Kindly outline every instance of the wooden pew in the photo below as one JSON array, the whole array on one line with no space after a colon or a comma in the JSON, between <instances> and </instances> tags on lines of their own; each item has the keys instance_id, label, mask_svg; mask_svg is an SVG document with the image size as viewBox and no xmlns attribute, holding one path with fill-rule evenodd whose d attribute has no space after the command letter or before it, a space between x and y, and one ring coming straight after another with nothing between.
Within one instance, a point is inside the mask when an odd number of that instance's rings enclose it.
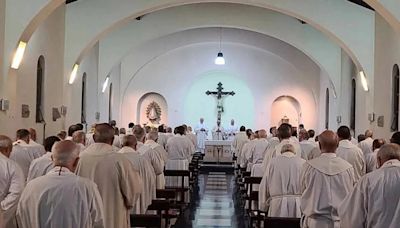
<instances>
[{"instance_id":1,"label":"wooden pew","mask_svg":"<svg viewBox=\"0 0 400 228\"><path fill-rule=\"evenodd\" d=\"M293 218L275 217L265 217L264 220L264 227L267 228L300 228L300 218Z\"/></svg>"},{"instance_id":2,"label":"wooden pew","mask_svg":"<svg viewBox=\"0 0 400 228\"><path fill-rule=\"evenodd\" d=\"M131 227L137 227L156 228L161 228L161 216L157 215L145 215L133 214L135 215L130 215L130 219Z\"/></svg>"}]
</instances>

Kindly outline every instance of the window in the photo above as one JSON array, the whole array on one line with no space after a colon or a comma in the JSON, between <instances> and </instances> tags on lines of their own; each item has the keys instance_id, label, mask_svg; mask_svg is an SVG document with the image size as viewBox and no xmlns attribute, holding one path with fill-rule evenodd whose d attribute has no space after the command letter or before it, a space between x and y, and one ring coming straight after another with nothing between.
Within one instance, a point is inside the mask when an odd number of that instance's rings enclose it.
<instances>
[{"instance_id":1,"label":"window","mask_svg":"<svg viewBox=\"0 0 400 228\"><path fill-rule=\"evenodd\" d=\"M395 65L394 65L392 73L392 116L391 131L398 131L399 115L399 78L400 74L399 70L399 66L397 64Z\"/></svg>"},{"instance_id":2,"label":"window","mask_svg":"<svg viewBox=\"0 0 400 228\"><path fill-rule=\"evenodd\" d=\"M326 92L326 100L325 104L326 102L325 107L325 128L328 129L329 129L329 104L330 106L329 101L330 103L329 98L329 90L327 87Z\"/></svg>"},{"instance_id":3,"label":"window","mask_svg":"<svg viewBox=\"0 0 400 228\"><path fill-rule=\"evenodd\" d=\"M82 80L81 101L81 123L86 124L86 83L87 78L86 71L83 75Z\"/></svg>"},{"instance_id":4,"label":"window","mask_svg":"<svg viewBox=\"0 0 400 228\"><path fill-rule=\"evenodd\" d=\"M113 87L112 83L110 83L109 94L109 111L108 109L109 115L109 123L112 119L112 105L113 107L112 99L113 91Z\"/></svg>"},{"instance_id":5,"label":"window","mask_svg":"<svg viewBox=\"0 0 400 228\"><path fill-rule=\"evenodd\" d=\"M40 56L38 60L37 67L37 73L36 102L36 123L40 123L44 122L44 84L45 64L45 60L43 56Z\"/></svg>"},{"instance_id":6,"label":"window","mask_svg":"<svg viewBox=\"0 0 400 228\"><path fill-rule=\"evenodd\" d=\"M355 128L356 108L356 81L353 77L351 85L351 108L350 113L351 111L350 118L350 130L351 128L354 132Z\"/></svg>"}]
</instances>

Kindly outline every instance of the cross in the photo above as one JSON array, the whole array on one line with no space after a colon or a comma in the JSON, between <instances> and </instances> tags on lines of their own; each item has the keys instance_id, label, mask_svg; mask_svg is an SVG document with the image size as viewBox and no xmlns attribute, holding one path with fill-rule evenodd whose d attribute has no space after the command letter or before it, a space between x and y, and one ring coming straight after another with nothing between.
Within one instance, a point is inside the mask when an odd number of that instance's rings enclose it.
<instances>
[{"instance_id":1,"label":"cross","mask_svg":"<svg viewBox=\"0 0 400 228\"><path fill-rule=\"evenodd\" d=\"M233 91L227 92L223 92L224 87L223 89L222 85L223 85L220 81L218 84L217 91L206 91L206 95L212 95L216 96L217 100L218 120L221 120L221 116L222 112L224 112L223 106L222 104L222 100L223 96L227 96L229 95L234 96L235 94L235 92Z\"/></svg>"}]
</instances>

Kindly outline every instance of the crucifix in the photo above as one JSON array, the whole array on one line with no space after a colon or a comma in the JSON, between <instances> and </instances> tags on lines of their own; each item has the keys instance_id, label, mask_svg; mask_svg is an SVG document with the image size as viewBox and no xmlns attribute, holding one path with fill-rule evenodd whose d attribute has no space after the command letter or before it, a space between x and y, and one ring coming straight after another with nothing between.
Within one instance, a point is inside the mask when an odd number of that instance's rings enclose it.
<instances>
[{"instance_id":1,"label":"crucifix","mask_svg":"<svg viewBox=\"0 0 400 228\"><path fill-rule=\"evenodd\" d=\"M234 96L235 94L235 92L233 91L227 92L223 92L224 87L223 89L222 85L223 85L220 81L218 84L217 91L206 91L206 95L212 95L216 97L217 99L217 109L218 113L217 120L220 121L221 121L221 115L224 111L224 109L222 101L223 96L227 96L229 95Z\"/></svg>"}]
</instances>

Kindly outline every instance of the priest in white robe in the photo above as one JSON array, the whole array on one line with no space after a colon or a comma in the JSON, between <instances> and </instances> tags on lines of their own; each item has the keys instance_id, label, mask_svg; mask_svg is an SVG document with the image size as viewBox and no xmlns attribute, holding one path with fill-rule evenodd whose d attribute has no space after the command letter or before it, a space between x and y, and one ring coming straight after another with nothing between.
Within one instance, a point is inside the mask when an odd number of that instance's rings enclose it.
<instances>
[{"instance_id":1,"label":"priest in white robe","mask_svg":"<svg viewBox=\"0 0 400 228\"><path fill-rule=\"evenodd\" d=\"M164 155L158 151L154 150L151 146L147 145L145 145L146 136L145 129L141 127L138 125L136 125L133 130L133 135L136 137L137 141L137 151L145 158L150 162L153 168L156 175L159 175L163 173L164 168L165 164L163 161L163 157Z\"/></svg>"},{"instance_id":2,"label":"priest in white robe","mask_svg":"<svg viewBox=\"0 0 400 228\"><path fill-rule=\"evenodd\" d=\"M251 171L253 165L258 164L262 164L266 152L269 144L267 138L267 132L263 129L258 131L258 139L254 141L253 145L249 150L246 156L247 164L247 171Z\"/></svg>"},{"instance_id":3,"label":"priest in white robe","mask_svg":"<svg viewBox=\"0 0 400 228\"><path fill-rule=\"evenodd\" d=\"M76 172L79 176L88 178L96 183L99 189L100 194L103 200L103 204L105 227L130 228L130 223L129 212L135 205L141 193L142 188L142 181L138 172L134 170L128 159L122 154L113 152L112 146L114 135L114 129L108 124L98 124L95 129L94 136L95 143L91 145L84 151L80 154L80 158Z\"/></svg>"},{"instance_id":4,"label":"priest in white robe","mask_svg":"<svg viewBox=\"0 0 400 228\"><path fill-rule=\"evenodd\" d=\"M234 119L232 119L229 126L228 126L226 130L227 138L230 141L232 141L237 133L239 129L238 130L238 126L235 125L235 123Z\"/></svg>"},{"instance_id":5,"label":"priest in white robe","mask_svg":"<svg viewBox=\"0 0 400 228\"><path fill-rule=\"evenodd\" d=\"M240 132L238 132L235 136L233 141L232 144L233 151L238 160L237 161L236 160L237 164L241 164L241 159L245 157L243 156L242 158L242 149L243 147L249 140L248 136L246 132L246 128L243 126L240 127Z\"/></svg>"},{"instance_id":6,"label":"priest in white robe","mask_svg":"<svg viewBox=\"0 0 400 228\"><path fill-rule=\"evenodd\" d=\"M194 134L191 126L188 126L188 130L186 134L186 135L196 148L197 144L197 138L196 134Z\"/></svg>"},{"instance_id":7,"label":"priest in white robe","mask_svg":"<svg viewBox=\"0 0 400 228\"><path fill-rule=\"evenodd\" d=\"M224 129L221 125L221 121L219 120L218 119L217 124L212 130L212 139L215 140L222 140L224 139L224 135L225 133Z\"/></svg>"},{"instance_id":8,"label":"priest in white robe","mask_svg":"<svg viewBox=\"0 0 400 228\"><path fill-rule=\"evenodd\" d=\"M400 147L396 144L387 144L382 146L378 153L377 157L379 169L362 177L352 191L347 196L342 203L339 209L339 214L341 222L341 227L362 228L364 227L395 228L399 227L400 221L400 196L399 192L400 186Z\"/></svg>"},{"instance_id":9,"label":"priest in white robe","mask_svg":"<svg viewBox=\"0 0 400 228\"><path fill-rule=\"evenodd\" d=\"M208 129L205 123L204 122L204 118L200 118L200 123L196 125L195 131L197 138L197 148L203 155L205 152L205 141L207 140L208 130Z\"/></svg>"},{"instance_id":10,"label":"priest in white robe","mask_svg":"<svg viewBox=\"0 0 400 228\"><path fill-rule=\"evenodd\" d=\"M193 145L190 141L184 134L184 128L180 125L177 129L177 134L173 137L168 140L166 148L168 155L168 160L166 164L166 170L189 170L189 163L193 154L195 149ZM166 186L174 186L181 187L181 177L166 177ZM186 177L184 183L187 188L188 184L188 181Z\"/></svg>"},{"instance_id":11,"label":"priest in white robe","mask_svg":"<svg viewBox=\"0 0 400 228\"><path fill-rule=\"evenodd\" d=\"M145 145L150 147L152 150L156 152L158 156L156 157L161 157L162 166L162 170L164 170L165 165L168 159L168 155L165 149L161 145L157 143L158 141L159 133L156 131L149 131L151 132L147 134ZM157 174L156 179L156 183L157 189L164 189L165 187L165 179L163 171L159 174Z\"/></svg>"},{"instance_id":12,"label":"priest in white robe","mask_svg":"<svg viewBox=\"0 0 400 228\"><path fill-rule=\"evenodd\" d=\"M340 227L340 219L338 215L338 208L341 202L352 189L355 182L354 177L354 169L349 163L339 157L335 154L338 144L338 137L334 132L327 130L318 136L322 154L318 157L312 160L306 162L302 169L301 176L301 185L302 195L301 200L302 222L302 227L307 228L333 228Z\"/></svg>"},{"instance_id":13,"label":"priest in white robe","mask_svg":"<svg viewBox=\"0 0 400 228\"><path fill-rule=\"evenodd\" d=\"M301 218L300 203L301 196L300 177L301 170L305 162L305 160L296 156L293 145L287 144L282 147L281 154L271 160L271 164L267 167L259 188L259 210L267 212L268 217L294 217Z\"/></svg>"},{"instance_id":14,"label":"priest in white robe","mask_svg":"<svg viewBox=\"0 0 400 228\"><path fill-rule=\"evenodd\" d=\"M299 131L299 142L301 149L301 157L306 160L308 160L308 157L311 152L314 148L318 146L318 144L313 141L309 140L309 136L308 132L304 129L303 129Z\"/></svg>"},{"instance_id":15,"label":"priest in white robe","mask_svg":"<svg viewBox=\"0 0 400 228\"><path fill-rule=\"evenodd\" d=\"M30 146L35 147L41 157L43 155L47 152L46 151L43 145L40 144L36 142L37 138L37 134L35 129L31 128L29 128L30 137L29 144Z\"/></svg>"},{"instance_id":16,"label":"priest in white robe","mask_svg":"<svg viewBox=\"0 0 400 228\"><path fill-rule=\"evenodd\" d=\"M381 147L386 143L384 139L375 139L373 142L373 153L367 154L366 158L365 156L366 166L366 173L369 173L377 169L377 154L380 148Z\"/></svg>"},{"instance_id":17,"label":"priest in white robe","mask_svg":"<svg viewBox=\"0 0 400 228\"><path fill-rule=\"evenodd\" d=\"M80 149L76 144L70 141L64 141L56 144L54 147L53 155L55 167L47 174L28 183L21 196L17 211L18 223L20 227L41 228L53 227L62 228L105 228L102 198L95 183L88 179L77 176L73 173L79 160L78 154Z\"/></svg>"},{"instance_id":18,"label":"priest in white robe","mask_svg":"<svg viewBox=\"0 0 400 228\"><path fill-rule=\"evenodd\" d=\"M19 165L23 172L23 174L25 178L28 176L29 170L30 165L33 160L40 157L41 155L35 147L29 145L30 138L30 134L28 130L24 129L21 129L17 131L17 141L13 143L13 150L10 156L10 159L14 161Z\"/></svg>"},{"instance_id":19,"label":"priest in white robe","mask_svg":"<svg viewBox=\"0 0 400 228\"><path fill-rule=\"evenodd\" d=\"M76 143L79 146L80 152L84 151L86 148L86 136L84 132L82 131L77 131L73 133L72 137L72 141Z\"/></svg>"},{"instance_id":20,"label":"priest in white robe","mask_svg":"<svg viewBox=\"0 0 400 228\"><path fill-rule=\"evenodd\" d=\"M296 156L301 157L301 149L300 145L298 141L291 138L292 134L292 129L291 125L285 123L281 124L278 130L279 144L270 142L271 146L269 146L265 154L262 165L263 165L263 170L265 170L272 158L276 157L280 152L282 150L282 146L286 144L291 144L295 148L295 152Z\"/></svg>"},{"instance_id":21,"label":"priest in white robe","mask_svg":"<svg viewBox=\"0 0 400 228\"><path fill-rule=\"evenodd\" d=\"M368 156L366 155L373 152L372 146L373 144L373 132L370 130L366 130L365 135L365 140L361 141L358 146L359 146L362 151L364 155L364 156Z\"/></svg>"},{"instance_id":22,"label":"priest in white robe","mask_svg":"<svg viewBox=\"0 0 400 228\"><path fill-rule=\"evenodd\" d=\"M122 140L122 144L123 148L118 152L125 155L131 163L133 167L140 175L143 182L143 186L142 193L139 198L138 201L133 209L133 214L145 214L148 206L152 203L152 200L156 198L156 176L154 170L149 161L142 156L136 151L137 141L135 135L126 135Z\"/></svg>"},{"instance_id":23,"label":"priest in white robe","mask_svg":"<svg viewBox=\"0 0 400 228\"><path fill-rule=\"evenodd\" d=\"M13 147L11 139L6 136L0 135L0 201L0 228L16 228L17 226L16 222L15 215L17 209L17 205L21 194L24 188L25 178L21 169L18 164L9 158Z\"/></svg>"},{"instance_id":24,"label":"priest in white robe","mask_svg":"<svg viewBox=\"0 0 400 228\"><path fill-rule=\"evenodd\" d=\"M53 147L55 143L59 142L61 140L57 137L55 136L51 136L47 138L46 138L44 142L44 146L47 152L45 155L32 161L30 166L27 178L27 182L28 182L38 177L46 175L53 167L54 169L54 165L52 157L52 147Z\"/></svg>"},{"instance_id":25,"label":"priest in white robe","mask_svg":"<svg viewBox=\"0 0 400 228\"><path fill-rule=\"evenodd\" d=\"M158 128L158 138L157 143L161 145L164 149L166 144L167 142L167 138L168 140L166 133L164 126L165 125L160 125Z\"/></svg>"},{"instance_id":26,"label":"priest in white robe","mask_svg":"<svg viewBox=\"0 0 400 228\"><path fill-rule=\"evenodd\" d=\"M364 156L360 148L359 148L350 141L351 136L350 129L346 126L342 126L338 128L337 133L339 140L339 145L336 151L337 156L345 160L350 163L353 167L354 169L354 173L355 181L358 182L358 181L362 176L366 174L366 163L364 157Z\"/></svg>"},{"instance_id":27,"label":"priest in white robe","mask_svg":"<svg viewBox=\"0 0 400 228\"><path fill-rule=\"evenodd\" d=\"M239 154L240 155L237 159L237 161L241 168L247 168L248 162L250 158L252 149L253 149L255 143L258 139L258 135L254 134L255 133L250 132L248 137L248 141L245 143L244 144Z\"/></svg>"}]
</instances>

